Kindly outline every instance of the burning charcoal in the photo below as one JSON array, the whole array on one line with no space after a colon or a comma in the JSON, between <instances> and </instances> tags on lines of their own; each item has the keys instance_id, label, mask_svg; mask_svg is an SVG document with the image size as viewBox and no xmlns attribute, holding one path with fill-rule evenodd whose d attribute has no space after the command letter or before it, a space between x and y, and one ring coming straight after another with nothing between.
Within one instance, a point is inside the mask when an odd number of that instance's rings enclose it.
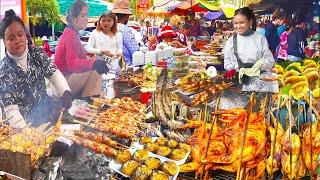
<instances>
[{"instance_id":1,"label":"burning charcoal","mask_svg":"<svg viewBox=\"0 0 320 180\"><path fill-rule=\"evenodd\" d=\"M57 141L52 145L52 149L50 155L51 156L58 157L64 155L70 147L70 146L66 144L59 141Z\"/></svg>"},{"instance_id":2,"label":"burning charcoal","mask_svg":"<svg viewBox=\"0 0 320 180\"><path fill-rule=\"evenodd\" d=\"M45 179L45 174L37 170L37 171L34 172L32 176L32 180L40 180Z\"/></svg>"},{"instance_id":3,"label":"burning charcoal","mask_svg":"<svg viewBox=\"0 0 320 180\"><path fill-rule=\"evenodd\" d=\"M95 176L95 174L91 171L90 167L89 169L85 164L72 164L74 165L66 166L62 167L61 170L62 174L65 179L96 179Z\"/></svg>"}]
</instances>

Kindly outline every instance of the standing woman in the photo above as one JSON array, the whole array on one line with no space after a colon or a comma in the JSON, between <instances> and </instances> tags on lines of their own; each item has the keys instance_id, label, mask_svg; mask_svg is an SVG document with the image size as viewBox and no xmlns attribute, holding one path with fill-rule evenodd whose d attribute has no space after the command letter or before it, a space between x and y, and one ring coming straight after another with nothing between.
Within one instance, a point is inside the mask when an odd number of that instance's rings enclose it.
<instances>
[{"instance_id":1,"label":"standing woman","mask_svg":"<svg viewBox=\"0 0 320 180\"><path fill-rule=\"evenodd\" d=\"M272 17L272 22L267 23L265 27L265 35L268 42L269 48L275 58L276 56L276 51L278 46L280 42L280 37L279 37L277 28L281 25L282 25L284 17L282 15L280 11L280 10L277 9L273 14Z\"/></svg>"},{"instance_id":2,"label":"standing woman","mask_svg":"<svg viewBox=\"0 0 320 180\"><path fill-rule=\"evenodd\" d=\"M77 98L81 97L100 96L101 90L101 85L102 79L100 74L106 73L108 72L108 68L106 64L103 60L87 59L87 57L85 49L81 43L80 38L79 31L84 29L87 27L88 19L88 5L84 1L80 0L76 0L70 8L66 17L68 24L59 40L54 58L54 62L66 78L72 93L73 97Z\"/></svg>"},{"instance_id":3,"label":"standing woman","mask_svg":"<svg viewBox=\"0 0 320 180\"><path fill-rule=\"evenodd\" d=\"M278 53L278 57L277 57L280 62L288 59L288 45L287 38L288 40L288 35L290 32L290 26L288 25L286 25L286 27L285 31L281 34L280 39L280 44Z\"/></svg>"},{"instance_id":4,"label":"standing woman","mask_svg":"<svg viewBox=\"0 0 320 180\"><path fill-rule=\"evenodd\" d=\"M18 128L23 127L30 122L33 126L37 126L51 120L55 121L58 117L53 117L56 110L59 111L61 110L55 109L50 105L52 101L49 97L46 91L45 78L48 79L55 89L58 98L62 98L62 104L65 109L70 108L72 103L70 89L65 79L61 73L42 50L31 46L31 41L27 40L26 29L21 19L17 16L13 10L9 10L5 12L5 16L1 22L0 27L0 38L4 40L4 44L6 49L6 55L0 62L0 105L3 109L3 114L11 125Z\"/></svg>"},{"instance_id":5,"label":"standing woman","mask_svg":"<svg viewBox=\"0 0 320 180\"><path fill-rule=\"evenodd\" d=\"M260 76L267 76L271 75L271 70L274 65L274 60L271 51L269 50L267 41L265 37L256 31L256 20L252 10L247 7L239 9L235 11L235 15L233 21L234 26L236 33L233 37L229 38L226 44L224 51L224 67L227 71L224 78L231 79L236 78L236 73L242 68L251 68L259 60L263 61L259 68L261 75L254 76L250 77L245 76L241 79L243 84L242 89L244 91L269 92L278 92L278 85L276 81L269 81L269 82L261 80Z\"/></svg>"},{"instance_id":6,"label":"standing woman","mask_svg":"<svg viewBox=\"0 0 320 180\"><path fill-rule=\"evenodd\" d=\"M305 58L305 47L307 44L307 39L306 41L307 34L305 30L306 23L305 22L305 17L304 17L300 15L296 15L292 20L291 25L292 23L292 28L288 36L287 43L288 41L288 60L293 61L300 61Z\"/></svg>"},{"instance_id":7,"label":"standing woman","mask_svg":"<svg viewBox=\"0 0 320 180\"><path fill-rule=\"evenodd\" d=\"M121 33L117 31L117 26L116 15L110 11L109 13L105 13L101 15L99 19L97 24L97 28L92 32L88 41L87 48L88 52L96 55L100 58L104 58L100 55L104 55L114 57L112 61L108 66L113 72L119 72L120 69L119 64L119 60L122 56L122 41L123 41ZM108 99L114 98L115 94L113 86L116 75L108 72L106 76L102 76L104 81L102 85L107 88L102 88L107 90L106 95Z\"/></svg>"}]
</instances>

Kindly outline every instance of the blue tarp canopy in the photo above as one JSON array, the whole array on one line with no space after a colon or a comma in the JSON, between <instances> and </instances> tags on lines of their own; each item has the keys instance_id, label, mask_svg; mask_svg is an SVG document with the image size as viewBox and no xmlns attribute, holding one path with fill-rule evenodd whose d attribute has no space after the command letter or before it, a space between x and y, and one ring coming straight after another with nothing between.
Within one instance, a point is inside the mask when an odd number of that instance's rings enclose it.
<instances>
[{"instance_id":1,"label":"blue tarp canopy","mask_svg":"<svg viewBox=\"0 0 320 180\"><path fill-rule=\"evenodd\" d=\"M99 0L87 0L86 2L88 5L88 16L91 17L98 17L103 13L105 13L109 11L112 7L111 8L112 4L113 3L109 3L105 1ZM72 5L74 1L70 0L57 0L58 3L60 7L60 14L64 16L66 15L67 11L71 5Z\"/></svg>"},{"instance_id":2,"label":"blue tarp canopy","mask_svg":"<svg viewBox=\"0 0 320 180\"><path fill-rule=\"evenodd\" d=\"M218 19L224 16L224 13L222 12L214 12L210 11L206 13L205 12L204 18L206 18L208 20L213 20Z\"/></svg>"}]
</instances>

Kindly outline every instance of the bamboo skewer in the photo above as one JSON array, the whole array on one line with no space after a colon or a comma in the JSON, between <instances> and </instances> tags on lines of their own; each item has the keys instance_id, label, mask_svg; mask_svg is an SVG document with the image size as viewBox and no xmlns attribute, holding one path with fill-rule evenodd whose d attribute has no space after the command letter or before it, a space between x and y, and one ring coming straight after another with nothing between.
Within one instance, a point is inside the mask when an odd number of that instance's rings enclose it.
<instances>
[{"instance_id":1,"label":"bamboo skewer","mask_svg":"<svg viewBox=\"0 0 320 180\"><path fill-rule=\"evenodd\" d=\"M210 141L212 134L213 129L215 124L217 120L217 115L213 115L213 117L210 131L208 139L206 146L205 154L203 159L205 159L207 156L210 144ZM220 103L220 98L219 98L216 103L215 111L217 111ZM204 174L205 169L205 165L203 165L203 171L201 175L201 179L202 179L202 175Z\"/></svg>"},{"instance_id":2,"label":"bamboo skewer","mask_svg":"<svg viewBox=\"0 0 320 180\"><path fill-rule=\"evenodd\" d=\"M241 174L244 174L239 171L241 171L242 163L242 159L243 151L245 143L246 136L249 122L250 115L251 115L253 110L253 106L255 102L254 95L255 97L255 93L252 93L250 97L249 104L249 111L248 115L245 120L245 125L243 130L242 139L240 150L240 157L237 171L237 175L236 180L240 180Z\"/></svg>"},{"instance_id":3,"label":"bamboo skewer","mask_svg":"<svg viewBox=\"0 0 320 180\"><path fill-rule=\"evenodd\" d=\"M271 174L270 176L272 180L273 178L273 161L275 153L275 146L277 139L276 139L278 131L278 120L280 112L279 113L280 109L280 106L282 98L280 97L278 101L277 110L276 118L275 127L275 134L274 139L275 137L274 143L272 145L273 152L270 153L272 153L271 156L272 159L271 164Z\"/></svg>"},{"instance_id":4,"label":"bamboo skewer","mask_svg":"<svg viewBox=\"0 0 320 180\"><path fill-rule=\"evenodd\" d=\"M310 147L310 151L311 167L310 174L311 180L312 180L314 175L313 168L313 155L312 140L313 139L312 136L312 128L313 124L312 119L312 95L311 91L308 91L309 95L309 107L308 111L309 111L308 113L310 117L309 116L310 124L310 143L311 143Z\"/></svg>"},{"instance_id":5,"label":"bamboo skewer","mask_svg":"<svg viewBox=\"0 0 320 180\"><path fill-rule=\"evenodd\" d=\"M22 132L22 130L27 128L31 126L31 123L28 123L25 127L18 129L16 129L18 130L14 132L14 131L6 137L1 140L0 143L0 144L8 139L12 136L21 132Z\"/></svg>"},{"instance_id":6,"label":"bamboo skewer","mask_svg":"<svg viewBox=\"0 0 320 180\"><path fill-rule=\"evenodd\" d=\"M73 120L74 123L77 123L82 125L87 126L91 128L99 130L100 129L96 127L95 124L91 123L87 122L89 123L85 123L81 121ZM136 129L129 130L128 132L131 133L135 134L136 133L142 133L142 131L136 128ZM133 131L135 132L132 132Z\"/></svg>"},{"instance_id":7,"label":"bamboo skewer","mask_svg":"<svg viewBox=\"0 0 320 180\"><path fill-rule=\"evenodd\" d=\"M292 126L292 119L291 104L291 97L289 96L287 104L288 109L289 121L289 144L290 142L289 146L290 150L289 152L290 162L289 172L289 176L291 176L292 172L292 128L291 130Z\"/></svg>"},{"instance_id":8,"label":"bamboo skewer","mask_svg":"<svg viewBox=\"0 0 320 180\"><path fill-rule=\"evenodd\" d=\"M84 139L96 142L96 143L103 144L108 146L110 146L102 142L97 142L94 140L85 138L70 134L62 134L64 135L60 135L73 141L75 141L77 139ZM129 149L129 147L120 143L117 142L117 146L114 148L123 149Z\"/></svg>"}]
</instances>

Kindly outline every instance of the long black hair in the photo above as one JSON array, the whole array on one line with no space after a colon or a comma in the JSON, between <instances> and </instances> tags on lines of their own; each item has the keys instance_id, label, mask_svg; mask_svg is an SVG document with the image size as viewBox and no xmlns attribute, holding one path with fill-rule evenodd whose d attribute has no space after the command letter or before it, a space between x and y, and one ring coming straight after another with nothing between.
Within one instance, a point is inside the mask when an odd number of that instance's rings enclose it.
<instances>
[{"instance_id":1,"label":"long black hair","mask_svg":"<svg viewBox=\"0 0 320 180\"><path fill-rule=\"evenodd\" d=\"M246 17L249 21L252 21L252 26L251 28L254 32L256 29L256 17L252 10L251 9L247 7L243 7L243 8L238 9L235 11L235 15L242 15Z\"/></svg>"}]
</instances>

